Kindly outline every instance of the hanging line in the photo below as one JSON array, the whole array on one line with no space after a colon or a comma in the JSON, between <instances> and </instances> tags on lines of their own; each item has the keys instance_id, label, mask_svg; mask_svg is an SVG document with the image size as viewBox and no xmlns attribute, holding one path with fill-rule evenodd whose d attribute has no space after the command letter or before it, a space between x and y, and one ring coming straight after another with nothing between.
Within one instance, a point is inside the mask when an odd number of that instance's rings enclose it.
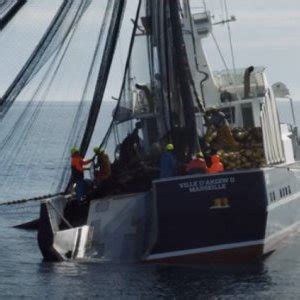
<instances>
[{"instance_id":1,"label":"hanging line","mask_svg":"<svg viewBox=\"0 0 300 300\"><path fill-rule=\"evenodd\" d=\"M234 75L233 78L233 82L235 91L237 96L240 101L241 99L241 97L237 90L237 85L236 81L237 75L236 69L235 58L234 54L232 38L230 22L229 21L229 14L228 9L227 0L224 0L225 16L227 21L226 27L227 25L228 36L229 40L231 57L233 70Z\"/></svg>"},{"instance_id":2,"label":"hanging line","mask_svg":"<svg viewBox=\"0 0 300 300\"><path fill-rule=\"evenodd\" d=\"M106 148L108 141L110 135L113 128L114 123L114 119L115 119L119 109L121 100L123 94L126 81L126 78L130 62L131 57L137 29L138 25L138 21L140 13L141 8L142 0L140 0L138 6L134 22L134 26L132 32L131 38L129 46L129 49L125 65L125 67L122 84L120 91L119 97L118 98L118 102L113 114L113 117L110 125L105 136L102 141L100 145L101 148Z\"/></svg>"}]
</instances>

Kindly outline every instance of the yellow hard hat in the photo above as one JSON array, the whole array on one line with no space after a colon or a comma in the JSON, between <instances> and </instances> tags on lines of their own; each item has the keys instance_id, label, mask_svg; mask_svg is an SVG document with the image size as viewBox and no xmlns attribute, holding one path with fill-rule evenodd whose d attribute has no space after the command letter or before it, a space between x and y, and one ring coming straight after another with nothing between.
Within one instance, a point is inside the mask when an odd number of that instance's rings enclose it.
<instances>
[{"instance_id":1,"label":"yellow hard hat","mask_svg":"<svg viewBox=\"0 0 300 300\"><path fill-rule=\"evenodd\" d=\"M93 150L95 154L99 154L104 153L104 150L99 147L95 147Z\"/></svg>"},{"instance_id":2,"label":"yellow hard hat","mask_svg":"<svg viewBox=\"0 0 300 300\"><path fill-rule=\"evenodd\" d=\"M201 151L197 153L196 156L198 158L203 158L204 156L202 152Z\"/></svg>"},{"instance_id":3,"label":"yellow hard hat","mask_svg":"<svg viewBox=\"0 0 300 300\"><path fill-rule=\"evenodd\" d=\"M74 147L72 148L71 148L70 152L72 155L78 152L79 152L78 148Z\"/></svg>"},{"instance_id":4,"label":"yellow hard hat","mask_svg":"<svg viewBox=\"0 0 300 300\"><path fill-rule=\"evenodd\" d=\"M169 151L173 151L174 149L174 145L172 144L167 144L166 146L166 150Z\"/></svg>"}]
</instances>

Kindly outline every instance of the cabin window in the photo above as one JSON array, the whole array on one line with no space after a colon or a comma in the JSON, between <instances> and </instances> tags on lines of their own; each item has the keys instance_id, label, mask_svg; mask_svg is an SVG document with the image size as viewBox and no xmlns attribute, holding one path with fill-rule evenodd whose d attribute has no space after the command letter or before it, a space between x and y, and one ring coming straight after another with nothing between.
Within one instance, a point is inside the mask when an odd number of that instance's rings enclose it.
<instances>
[{"instance_id":1,"label":"cabin window","mask_svg":"<svg viewBox=\"0 0 300 300\"><path fill-rule=\"evenodd\" d=\"M244 103L246 104L242 104L241 107L242 112L243 122L244 127L254 127L254 120L252 108L252 104L250 103Z\"/></svg>"}]
</instances>

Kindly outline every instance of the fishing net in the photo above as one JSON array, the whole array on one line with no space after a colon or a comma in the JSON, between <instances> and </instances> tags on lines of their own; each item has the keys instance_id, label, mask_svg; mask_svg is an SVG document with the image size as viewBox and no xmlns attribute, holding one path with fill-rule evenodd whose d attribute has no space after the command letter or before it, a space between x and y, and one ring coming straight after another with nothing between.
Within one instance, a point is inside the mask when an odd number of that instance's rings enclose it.
<instances>
[{"instance_id":1,"label":"fishing net","mask_svg":"<svg viewBox=\"0 0 300 300\"><path fill-rule=\"evenodd\" d=\"M61 6L52 23L47 31L23 68L12 83L2 98L1 105L1 116L5 113L24 88L51 57L54 54L55 59L60 51L61 52L64 47L73 36L84 13L90 4L91 0L73 1L65 0Z\"/></svg>"},{"instance_id":2,"label":"fishing net","mask_svg":"<svg viewBox=\"0 0 300 300\"><path fill-rule=\"evenodd\" d=\"M5 200L57 192L64 189L69 179L69 151L72 146L80 146L88 120L99 72L101 73L102 56L107 46L107 40L116 17L114 12L120 1L86 0L80 1L64 1L52 24L34 53L5 96L2 106L2 113L0 139L0 179L1 199Z\"/></svg>"},{"instance_id":3,"label":"fishing net","mask_svg":"<svg viewBox=\"0 0 300 300\"><path fill-rule=\"evenodd\" d=\"M115 89L112 97L118 102L110 107L113 108L111 112L112 120L102 143L102 147L106 149L112 161L118 158L120 146L124 139L133 132L136 122L147 115L150 119L154 112L151 104L152 98L149 60L148 51L148 37L144 23L147 16L147 1L140 1L141 6L135 18L135 24L131 24L132 28L130 32L131 36L128 39L128 50L127 57L124 57L124 72L122 76L119 76L118 89ZM108 87L107 94L111 94L111 91ZM108 86L113 83L108 80ZM113 80L113 75L110 79Z\"/></svg>"},{"instance_id":4,"label":"fishing net","mask_svg":"<svg viewBox=\"0 0 300 300\"><path fill-rule=\"evenodd\" d=\"M26 1L27 0L0 0L0 30L6 25L16 12Z\"/></svg>"}]
</instances>

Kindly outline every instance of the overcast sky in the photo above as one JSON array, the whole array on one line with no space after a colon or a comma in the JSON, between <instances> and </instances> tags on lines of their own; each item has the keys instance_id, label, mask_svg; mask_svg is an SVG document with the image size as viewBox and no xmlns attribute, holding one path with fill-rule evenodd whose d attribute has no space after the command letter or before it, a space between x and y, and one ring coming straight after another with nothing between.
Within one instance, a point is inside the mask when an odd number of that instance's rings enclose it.
<instances>
[{"instance_id":1,"label":"overcast sky","mask_svg":"<svg viewBox=\"0 0 300 300\"><path fill-rule=\"evenodd\" d=\"M237 67L243 67L251 65L262 66L267 67L267 75L270 83L281 81L285 83L289 87L291 95L295 100L300 100L300 62L299 58L300 52L300 0L227 0L230 15L234 15L238 21L231 23L231 28L235 57ZM219 25L214 27L215 33L226 57L229 65L231 64L230 56L228 35L226 26ZM206 50L208 48L209 60L214 69L225 69L216 51L211 38L205 41ZM212 14L215 15L215 21L219 20L223 17L222 8L224 0L207 0L206 3ZM198 5L202 2L197 0Z\"/></svg>"},{"instance_id":2,"label":"overcast sky","mask_svg":"<svg viewBox=\"0 0 300 300\"><path fill-rule=\"evenodd\" d=\"M299 60L300 50L300 0L227 0L230 15L236 15L237 21L231 24L231 27L237 68L252 65L267 67L267 73L270 83L281 81L285 82L289 88L294 100L300 100L300 87L298 83L300 76ZM28 0L27 3L8 27L0 32L0 95L2 95L5 89L16 73L42 34L45 27L50 21L62 0ZM226 26L214 26L215 33L227 59L227 63L230 64L229 45ZM209 61L214 69L225 69L216 51L211 39L206 39L205 44L209 54ZM225 0L206 0L207 5L217 21L223 17L222 4ZM201 0L193 0L197 6L201 5Z\"/></svg>"}]
</instances>

